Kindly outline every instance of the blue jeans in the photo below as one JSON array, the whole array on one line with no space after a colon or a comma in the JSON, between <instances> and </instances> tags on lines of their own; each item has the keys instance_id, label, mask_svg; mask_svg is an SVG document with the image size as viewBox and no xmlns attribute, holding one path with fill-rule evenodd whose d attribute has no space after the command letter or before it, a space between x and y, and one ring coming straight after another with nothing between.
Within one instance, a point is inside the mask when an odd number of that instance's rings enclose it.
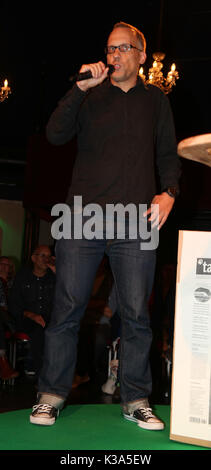
<instances>
[{"instance_id":1,"label":"blue jeans","mask_svg":"<svg viewBox=\"0 0 211 470\"><path fill-rule=\"evenodd\" d=\"M62 239L56 242L56 263L57 277L54 306L50 324L45 333L45 352L44 363L39 382L39 393L48 393L65 398L69 395L71 388L75 370L77 351L78 334L80 326L80 321L88 304L98 267L105 253L108 255L116 287L121 318L120 373L120 390L122 403L129 403L149 396L151 392L151 373L149 361L149 355L152 337L148 307L149 298L151 293L154 277L156 255L155 250L140 250L140 240L127 239L101 240L85 240Z\"/></svg>"}]
</instances>

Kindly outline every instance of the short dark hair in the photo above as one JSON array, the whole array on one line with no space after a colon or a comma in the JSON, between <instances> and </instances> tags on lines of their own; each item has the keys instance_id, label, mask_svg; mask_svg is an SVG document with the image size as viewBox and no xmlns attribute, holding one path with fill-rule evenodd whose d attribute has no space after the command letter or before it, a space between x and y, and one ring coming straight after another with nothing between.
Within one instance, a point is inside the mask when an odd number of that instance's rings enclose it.
<instances>
[{"instance_id":1,"label":"short dark hair","mask_svg":"<svg viewBox=\"0 0 211 470\"><path fill-rule=\"evenodd\" d=\"M127 23L121 21L119 22L114 24L113 29L113 30L119 27L127 28L134 32L135 33L137 38L139 41L144 52L146 51L146 40L144 35L140 30L133 26Z\"/></svg>"}]
</instances>

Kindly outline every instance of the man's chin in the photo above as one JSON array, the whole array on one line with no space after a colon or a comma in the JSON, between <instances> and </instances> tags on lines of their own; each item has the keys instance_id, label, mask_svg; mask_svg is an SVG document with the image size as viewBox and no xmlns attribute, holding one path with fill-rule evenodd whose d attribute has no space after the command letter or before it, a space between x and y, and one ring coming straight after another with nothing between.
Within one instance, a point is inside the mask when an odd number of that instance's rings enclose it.
<instances>
[{"instance_id":1,"label":"man's chin","mask_svg":"<svg viewBox=\"0 0 211 470\"><path fill-rule=\"evenodd\" d=\"M127 79L126 78L123 74L118 73L120 72L116 73L114 72L112 75L112 80L111 78L112 83L116 84L114 83L117 82L115 83L123 82Z\"/></svg>"}]
</instances>

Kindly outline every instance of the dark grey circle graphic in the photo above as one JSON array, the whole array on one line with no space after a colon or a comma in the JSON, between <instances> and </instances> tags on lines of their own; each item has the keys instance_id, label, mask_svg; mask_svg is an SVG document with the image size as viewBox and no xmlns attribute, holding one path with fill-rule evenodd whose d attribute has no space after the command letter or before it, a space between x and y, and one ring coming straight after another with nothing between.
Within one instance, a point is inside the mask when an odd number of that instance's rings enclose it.
<instances>
[{"instance_id":1,"label":"dark grey circle graphic","mask_svg":"<svg viewBox=\"0 0 211 470\"><path fill-rule=\"evenodd\" d=\"M197 300L199 302L205 302L209 301L211 297L211 293L209 289L201 287L196 289L195 288L194 294L195 300Z\"/></svg>"}]
</instances>

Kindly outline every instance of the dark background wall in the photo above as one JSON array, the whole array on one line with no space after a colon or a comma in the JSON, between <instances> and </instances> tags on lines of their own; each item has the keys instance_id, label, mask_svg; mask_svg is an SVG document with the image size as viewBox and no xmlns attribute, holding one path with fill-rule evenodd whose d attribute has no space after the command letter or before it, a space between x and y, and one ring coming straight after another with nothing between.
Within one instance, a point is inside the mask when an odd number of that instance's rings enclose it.
<instances>
[{"instance_id":1,"label":"dark background wall","mask_svg":"<svg viewBox=\"0 0 211 470\"><path fill-rule=\"evenodd\" d=\"M204 1L143 0L136 3L117 4L107 2L84 4L62 2L58 3L29 3L23 6L19 2L10 7L6 4L0 7L1 68L0 73L1 82L6 76L12 89L12 94L7 101L0 105L0 198L23 200L25 207L35 207L48 210L53 203L64 201L71 175L75 154L75 142L58 149L45 142L44 132L45 126L50 114L59 100L70 87L68 78L80 68L81 64L105 59L103 53L107 37L115 22L121 20L132 24L142 30L147 40L147 68L152 64L152 52L160 50L166 53L163 72L167 72L171 63L176 62L180 77L176 87L169 96L173 111L178 142L184 138L199 134L210 133L211 69L211 55L210 51L211 39L211 3ZM184 228L211 229L211 193L210 189L211 169L203 164L182 160L181 194L176 209L162 234L165 239L165 231L175 227Z\"/></svg>"}]
</instances>

